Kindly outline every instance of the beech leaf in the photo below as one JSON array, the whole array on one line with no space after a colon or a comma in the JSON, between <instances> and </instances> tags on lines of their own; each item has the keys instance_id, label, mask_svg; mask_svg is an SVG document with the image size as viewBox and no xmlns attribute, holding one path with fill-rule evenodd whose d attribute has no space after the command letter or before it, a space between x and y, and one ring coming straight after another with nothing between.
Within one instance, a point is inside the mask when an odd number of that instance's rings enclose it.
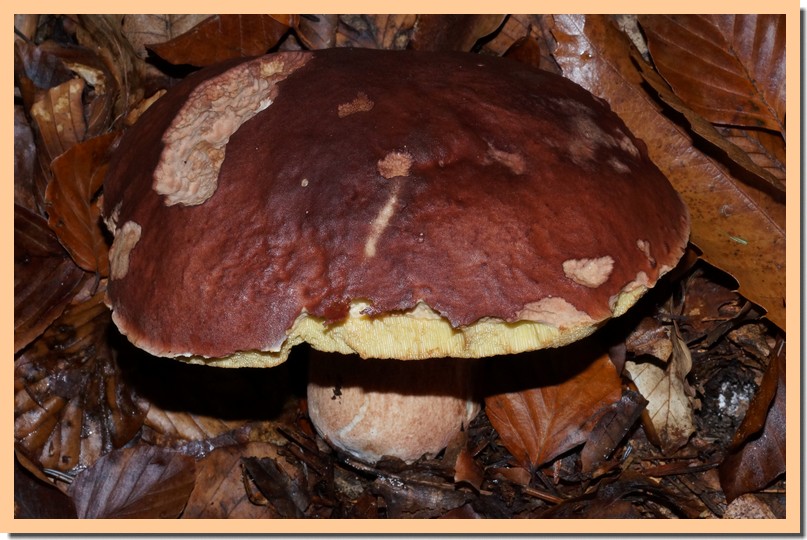
<instances>
[{"instance_id":1,"label":"beech leaf","mask_svg":"<svg viewBox=\"0 0 807 540\"><path fill-rule=\"evenodd\" d=\"M87 127L84 114L82 96L85 86L83 79L75 78L49 89L38 97L32 106L30 112L39 132L49 162L54 159L85 138Z\"/></svg>"},{"instance_id":2,"label":"beech leaf","mask_svg":"<svg viewBox=\"0 0 807 540\"><path fill-rule=\"evenodd\" d=\"M713 123L770 129L785 135L785 65L785 15L679 15L645 15L639 19L647 38L649 51L658 70L683 100L701 115Z\"/></svg>"},{"instance_id":3,"label":"beech leaf","mask_svg":"<svg viewBox=\"0 0 807 540\"><path fill-rule=\"evenodd\" d=\"M100 518L120 518L135 519L178 518L194 486L195 478L195 466L193 458L168 449L144 445L139 445L112 452L98 460L94 465L78 474L67 492L75 503L79 519Z\"/></svg>"},{"instance_id":4,"label":"beech leaf","mask_svg":"<svg viewBox=\"0 0 807 540\"><path fill-rule=\"evenodd\" d=\"M751 403L745 417L733 439L729 452L719 469L721 486L729 502L743 494L764 488L786 471L786 361L785 348L783 344L776 351L764 376L759 389Z\"/></svg>"},{"instance_id":5,"label":"beech leaf","mask_svg":"<svg viewBox=\"0 0 807 540\"><path fill-rule=\"evenodd\" d=\"M218 63L229 59L263 54L276 45L289 29L289 26L268 15L214 15L199 23L187 32L168 41L148 44L147 47L165 60L175 65L188 64L195 66L206 66Z\"/></svg>"},{"instance_id":6,"label":"beech leaf","mask_svg":"<svg viewBox=\"0 0 807 540\"><path fill-rule=\"evenodd\" d=\"M109 272L108 253L108 246L102 230L100 208L96 200L96 196L103 183L110 154L116 146L118 134L109 133L75 145L54 160L51 166L53 173L53 179L47 187L45 195L49 217L48 222L77 264L85 270L107 276Z\"/></svg>"},{"instance_id":7,"label":"beech leaf","mask_svg":"<svg viewBox=\"0 0 807 540\"><path fill-rule=\"evenodd\" d=\"M624 369L648 403L646 409L651 423L650 427L657 437L662 450L666 454L672 453L685 444L695 429L693 406L691 398L693 391L685 379L692 366L691 355L677 330L674 326L671 334L672 346L672 353L665 366L653 357L645 356L639 359L626 361Z\"/></svg>"},{"instance_id":8,"label":"beech leaf","mask_svg":"<svg viewBox=\"0 0 807 540\"><path fill-rule=\"evenodd\" d=\"M49 229L45 219L29 210L15 204L14 211L14 352L18 352L44 332L47 327L62 314L84 278L86 274L78 268L59 243L53 232Z\"/></svg>"},{"instance_id":9,"label":"beech leaf","mask_svg":"<svg viewBox=\"0 0 807 540\"><path fill-rule=\"evenodd\" d=\"M336 42L337 47L355 47L379 49L404 49L408 44L417 20L417 15L341 15L337 29Z\"/></svg>"},{"instance_id":10,"label":"beech leaf","mask_svg":"<svg viewBox=\"0 0 807 540\"><path fill-rule=\"evenodd\" d=\"M175 38L185 33L204 20L210 17L210 15L200 14L128 14L123 16L122 27L122 33L128 39L137 55L144 59L149 55L145 45L152 43L162 43Z\"/></svg>"},{"instance_id":11,"label":"beech leaf","mask_svg":"<svg viewBox=\"0 0 807 540\"><path fill-rule=\"evenodd\" d=\"M573 356L575 351L580 352L580 348L576 347L558 354L568 355L565 359L531 358L527 368L508 366L508 374L513 376L514 380L529 381L534 385L530 389L493 395L485 398L486 412L491 423L498 433L504 445L522 467L534 468L550 461L559 455L585 442L603 408L619 400L621 395L621 381L607 355L601 355L592 361L591 355Z\"/></svg>"},{"instance_id":12,"label":"beech leaf","mask_svg":"<svg viewBox=\"0 0 807 540\"><path fill-rule=\"evenodd\" d=\"M552 31L558 43L554 55L566 76L608 102L636 136L644 140L651 158L672 183L689 207L692 225L691 241L702 250L705 260L733 276L740 285L739 293L766 309L769 320L781 328L785 327L785 232L778 222L767 213L765 207L748 195L748 188L726 172L724 168L694 146L692 137L686 130L663 115L657 105L643 87L643 79L636 65L637 57L630 55L631 45L607 16L562 15L552 17Z\"/></svg>"},{"instance_id":13,"label":"beech leaf","mask_svg":"<svg viewBox=\"0 0 807 540\"><path fill-rule=\"evenodd\" d=\"M316 15L301 16L295 28L295 35L307 48L315 50L334 47L336 40L336 35L339 18L337 14L318 14Z\"/></svg>"},{"instance_id":14,"label":"beech leaf","mask_svg":"<svg viewBox=\"0 0 807 540\"><path fill-rule=\"evenodd\" d=\"M103 303L104 289L88 300L71 305L15 362L14 379L14 425L15 447L33 461L44 467L66 472L91 465L102 455L129 442L141 427L147 406L122 380L121 370L106 340L106 334L111 324L109 311Z\"/></svg>"},{"instance_id":15,"label":"beech leaf","mask_svg":"<svg viewBox=\"0 0 807 540\"><path fill-rule=\"evenodd\" d=\"M247 456L266 458L274 458L278 456L276 446L266 443L249 443L245 445L231 445L215 449L197 463L197 480L182 517L211 519L226 518L234 519L261 518L276 518L281 516L270 507L252 504L245 488L245 480L242 465L242 459Z\"/></svg>"}]
</instances>

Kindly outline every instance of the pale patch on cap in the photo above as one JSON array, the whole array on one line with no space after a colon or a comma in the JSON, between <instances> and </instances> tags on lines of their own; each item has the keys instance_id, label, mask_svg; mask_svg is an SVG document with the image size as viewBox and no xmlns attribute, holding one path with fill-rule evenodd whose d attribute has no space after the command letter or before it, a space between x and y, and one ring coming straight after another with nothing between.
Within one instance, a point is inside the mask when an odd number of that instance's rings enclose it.
<instances>
[{"instance_id":1,"label":"pale patch on cap","mask_svg":"<svg viewBox=\"0 0 807 540\"><path fill-rule=\"evenodd\" d=\"M140 225L132 221L128 221L118 230L109 252L110 266L110 279L121 279L125 277L128 272L129 264L129 257L132 250L138 242L141 236L141 229Z\"/></svg>"},{"instance_id":2,"label":"pale patch on cap","mask_svg":"<svg viewBox=\"0 0 807 540\"><path fill-rule=\"evenodd\" d=\"M612 257L607 256L596 258L571 259L563 262L563 269L566 276L581 285L592 288L598 287L606 282L610 276L614 266L614 261Z\"/></svg>"}]
</instances>

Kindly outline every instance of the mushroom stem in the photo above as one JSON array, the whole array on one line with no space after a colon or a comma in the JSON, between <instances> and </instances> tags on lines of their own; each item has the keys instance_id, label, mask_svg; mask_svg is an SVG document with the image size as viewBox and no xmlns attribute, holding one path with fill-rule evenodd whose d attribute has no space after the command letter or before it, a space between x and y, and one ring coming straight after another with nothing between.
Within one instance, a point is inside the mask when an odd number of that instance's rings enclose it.
<instances>
[{"instance_id":1,"label":"mushroom stem","mask_svg":"<svg viewBox=\"0 0 807 540\"><path fill-rule=\"evenodd\" d=\"M309 415L317 431L330 445L366 463L375 464L384 456L393 456L410 464L425 455L434 456L447 446L452 439L467 426L480 410L479 400L475 399L472 381L478 360L444 358L416 361L362 359L357 356L312 351L309 367L308 400Z\"/></svg>"}]
</instances>

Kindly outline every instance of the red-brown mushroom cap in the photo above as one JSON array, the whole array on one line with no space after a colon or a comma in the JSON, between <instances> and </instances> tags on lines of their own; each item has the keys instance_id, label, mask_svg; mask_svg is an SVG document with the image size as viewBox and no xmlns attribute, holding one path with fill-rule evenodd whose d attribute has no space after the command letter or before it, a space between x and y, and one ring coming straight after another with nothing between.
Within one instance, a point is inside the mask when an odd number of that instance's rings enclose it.
<instances>
[{"instance_id":1,"label":"red-brown mushroom cap","mask_svg":"<svg viewBox=\"0 0 807 540\"><path fill-rule=\"evenodd\" d=\"M292 344L309 340L315 347L376 357L483 356L565 344L591 332L605 320L624 311L680 259L688 240L687 208L637 140L603 102L567 79L504 59L469 54L337 49L273 54L200 72L161 97L124 136L105 183L105 214L115 235L108 298L117 326L137 345L159 356L230 357L220 365L270 365L282 361ZM377 342L363 348L368 334Z\"/></svg>"}]
</instances>

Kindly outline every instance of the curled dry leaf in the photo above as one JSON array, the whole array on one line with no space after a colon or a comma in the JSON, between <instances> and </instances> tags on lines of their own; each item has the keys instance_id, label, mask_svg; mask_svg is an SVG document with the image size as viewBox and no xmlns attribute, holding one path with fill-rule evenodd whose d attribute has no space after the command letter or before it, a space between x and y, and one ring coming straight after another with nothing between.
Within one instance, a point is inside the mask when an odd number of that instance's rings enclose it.
<instances>
[{"instance_id":1,"label":"curled dry leaf","mask_svg":"<svg viewBox=\"0 0 807 540\"><path fill-rule=\"evenodd\" d=\"M166 42L185 33L204 20L212 16L203 14L128 14L123 16L122 27L122 33L131 44L134 51L139 57L144 59L149 55L145 45Z\"/></svg>"},{"instance_id":2,"label":"curled dry leaf","mask_svg":"<svg viewBox=\"0 0 807 540\"><path fill-rule=\"evenodd\" d=\"M78 289L85 275L63 249L43 218L29 210L15 204L14 213L14 348L16 353L40 336L50 324L60 316Z\"/></svg>"},{"instance_id":3,"label":"curled dry leaf","mask_svg":"<svg viewBox=\"0 0 807 540\"><path fill-rule=\"evenodd\" d=\"M225 61L229 59L263 54L276 45L289 30L289 25L279 21L275 18L268 15L214 15L199 23L187 32L168 41L145 45L163 59L175 65L188 64L195 66L206 66Z\"/></svg>"},{"instance_id":4,"label":"curled dry leaf","mask_svg":"<svg viewBox=\"0 0 807 540\"><path fill-rule=\"evenodd\" d=\"M656 67L681 98L700 114L711 122L718 124L763 128L785 134L785 14L772 15L653 15L640 17L640 22L647 36L648 46Z\"/></svg>"},{"instance_id":5,"label":"curled dry leaf","mask_svg":"<svg viewBox=\"0 0 807 540\"><path fill-rule=\"evenodd\" d=\"M692 365L691 355L675 326L671 336L672 342L672 353L666 365L660 365L658 361L648 356L626 361L624 369L648 403L646 409L649 421L645 426L650 439L658 443L665 454L672 453L684 445L695 430L692 396L693 392L686 379Z\"/></svg>"},{"instance_id":6,"label":"curled dry leaf","mask_svg":"<svg viewBox=\"0 0 807 540\"><path fill-rule=\"evenodd\" d=\"M122 33L122 15L103 15L88 14L76 16L76 38L80 44L97 52L113 77L117 90L111 118L116 120L124 117L131 106L143 99L149 85L156 79L161 80L164 76L138 56L131 44ZM157 89L151 89L150 93Z\"/></svg>"},{"instance_id":7,"label":"curled dry leaf","mask_svg":"<svg viewBox=\"0 0 807 540\"><path fill-rule=\"evenodd\" d=\"M635 356L645 355L649 355L658 359L662 362L666 362L672 353L673 345L670 336L670 328L661 324L654 317L647 317L641 320L641 321L625 340L625 344L628 352Z\"/></svg>"},{"instance_id":8,"label":"curled dry leaf","mask_svg":"<svg viewBox=\"0 0 807 540\"><path fill-rule=\"evenodd\" d=\"M518 367L507 365L508 373L516 381L529 381L534 386L525 390L500 393L485 398L486 413L505 446L522 467L534 468L550 461L559 455L585 442L603 409L621 398L621 381L607 355L601 355L592 360L591 354L574 357L574 351L581 352L580 346L557 352L557 358L528 358L526 365ZM507 360L514 364L517 360Z\"/></svg>"},{"instance_id":9,"label":"curled dry leaf","mask_svg":"<svg viewBox=\"0 0 807 540\"><path fill-rule=\"evenodd\" d=\"M112 115L114 104L119 92L117 84L111 72L97 52L85 47L64 45L53 42L44 42L39 48L55 59L72 73L78 75L85 83L84 97L86 122L87 126L85 138L97 136L106 131L112 120Z\"/></svg>"},{"instance_id":10,"label":"curled dry leaf","mask_svg":"<svg viewBox=\"0 0 807 540\"><path fill-rule=\"evenodd\" d=\"M101 518L151 519L179 517L194 486L196 474L193 458L168 449L144 445L139 445L112 452L101 458L91 467L77 475L68 491L76 506L78 517L82 519Z\"/></svg>"},{"instance_id":11,"label":"curled dry leaf","mask_svg":"<svg viewBox=\"0 0 807 540\"><path fill-rule=\"evenodd\" d=\"M84 80L79 78L73 78L40 94L32 106L30 112L42 141L48 163L85 138L87 127L85 119L82 95L85 88Z\"/></svg>"},{"instance_id":12,"label":"curled dry leaf","mask_svg":"<svg viewBox=\"0 0 807 540\"><path fill-rule=\"evenodd\" d=\"M739 282L741 294L766 309L768 318L782 329L785 324L785 231L767 212L766 208L749 196L744 186L713 159L696 148L689 132L660 113L660 109L643 87L643 80L636 65L637 55L631 55L631 45L606 16L563 15L551 17L552 31L559 45L553 53L565 76L607 101L633 132L646 143L650 156L682 196L689 207L692 225L692 241L702 250L704 259L733 276Z\"/></svg>"},{"instance_id":13,"label":"curled dry leaf","mask_svg":"<svg viewBox=\"0 0 807 540\"><path fill-rule=\"evenodd\" d=\"M408 44L417 20L417 15L340 15L337 29L336 42L336 47L354 47L378 49L404 49Z\"/></svg>"},{"instance_id":14,"label":"curled dry leaf","mask_svg":"<svg viewBox=\"0 0 807 540\"><path fill-rule=\"evenodd\" d=\"M110 133L76 144L54 160L51 166L53 177L46 190L45 196L49 216L48 223L77 264L85 270L107 276L109 272L108 245L102 230L101 217L101 210L96 200L103 183L109 157L116 144L119 133Z\"/></svg>"},{"instance_id":15,"label":"curled dry leaf","mask_svg":"<svg viewBox=\"0 0 807 540\"><path fill-rule=\"evenodd\" d=\"M197 479L182 516L184 518L216 519L221 518L239 519L256 518L276 518L281 516L271 507L252 504L246 491L244 474L242 468L242 459L247 456L272 459L278 458L276 446L265 443L250 443L245 445L232 445L215 449L197 463Z\"/></svg>"},{"instance_id":16,"label":"curled dry leaf","mask_svg":"<svg viewBox=\"0 0 807 540\"><path fill-rule=\"evenodd\" d=\"M600 466L605 460L610 459L615 450L626 435L640 417L648 402L642 396L632 391L627 391L618 402L610 405L602 415L592 431L581 452L582 473L594 473L596 468Z\"/></svg>"},{"instance_id":17,"label":"curled dry leaf","mask_svg":"<svg viewBox=\"0 0 807 540\"><path fill-rule=\"evenodd\" d=\"M763 378L761 385L732 441L728 454L719 468L721 486L729 502L743 494L764 488L786 471L786 359L784 343L776 351Z\"/></svg>"},{"instance_id":18,"label":"curled dry leaf","mask_svg":"<svg viewBox=\"0 0 807 540\"><path fill-rule=\"evenodd\" d=\"M300 41L308 48L314 50L329 48L335 46L339 16L335 14L317 14L300 16L295 30L295 34Z\"/></svg>"},{"instance_id":19,"label":"curled dry leaf","mask_svg":"<svg viewBox=\"0 0 807 540\"><path fill-rule=\"evenodd\" d=\"M106 334L110 325L110 313L102 301L104 293L103 289L89 300L69 306L42 336L29 346L15 362L14 381L14 425L15 447L33 461L44 467L66 472L89 466L102 455L129 442L141 427L147 406L122 379L122 373L106 340Z\"/></svg>"}]
</instances>

